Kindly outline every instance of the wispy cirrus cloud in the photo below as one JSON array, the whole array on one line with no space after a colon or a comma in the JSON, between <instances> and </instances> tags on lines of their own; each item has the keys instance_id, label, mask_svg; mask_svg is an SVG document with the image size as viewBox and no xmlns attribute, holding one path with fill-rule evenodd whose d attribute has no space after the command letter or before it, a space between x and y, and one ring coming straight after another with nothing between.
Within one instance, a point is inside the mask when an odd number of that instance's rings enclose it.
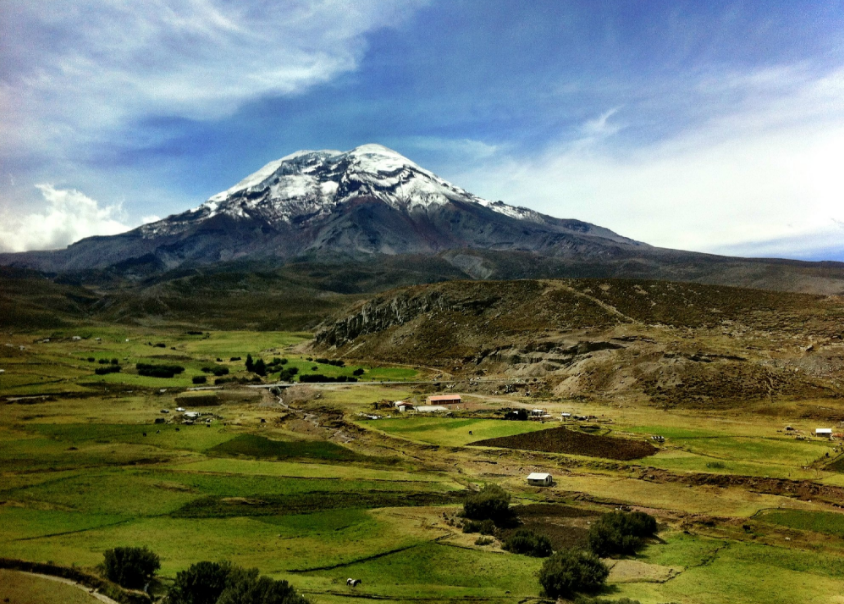
<instances>
[{"instance_id":1,"label":"wispy cirrus cloud","mask_svg":"<svg viewBox=\"0 0 844 604\"><path fill-rule=\"evenodd\" d=\"M244 103L268 95L294 95L355 68L366 48L365 33L401 22L423 0L363 1L351 3L338 0L234 3L217 0L151 0L144 2L93 0L54 2L47 0L8 0L0 4L0 139L0 149L18 145L31 154L38 143L47 148L102 136L102 131L148 115L180 116L195 119L212 119L231 113Z\"/></svg>"}]
</instances>

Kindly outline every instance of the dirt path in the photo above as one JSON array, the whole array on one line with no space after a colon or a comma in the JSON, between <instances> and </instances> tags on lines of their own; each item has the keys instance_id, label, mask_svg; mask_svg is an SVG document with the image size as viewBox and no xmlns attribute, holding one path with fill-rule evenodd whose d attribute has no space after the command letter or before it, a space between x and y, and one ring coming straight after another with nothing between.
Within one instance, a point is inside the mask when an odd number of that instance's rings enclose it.
<instances>
[{"instance_id":1,"label":"dirt path","mask_svg":"<svg viewBox=\"0 0 844 604\"><path fill-rule=\"evenodd\" d=\"M53 576L45 574L15 570L10 572L15 572L45 579L74 586L85 592L92 597L97 599L106 604L119 604L118 602L80 583L61 577Z\"/></svg>"}]
</instances>

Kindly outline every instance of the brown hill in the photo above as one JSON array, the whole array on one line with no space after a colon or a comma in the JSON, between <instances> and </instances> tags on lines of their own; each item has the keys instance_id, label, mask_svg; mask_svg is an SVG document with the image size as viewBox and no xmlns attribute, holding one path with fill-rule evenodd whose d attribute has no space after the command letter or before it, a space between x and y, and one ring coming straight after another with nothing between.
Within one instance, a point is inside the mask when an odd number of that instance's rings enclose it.
<instances>
[{"instance_id":1,"label":"brown hill","mask_svg":"<svg viewBox=\"0 0 844 604\"><path fill-rule=\"evenodd\" d=\"M844 372L844 343L842 337L844 302L840 297L774 292L709 285L627 280L529 280L501 282L451 282L396 290L359 304L316 334L314 347L338 355L433 366L461 376L499 375L540 380L559 395L644 398L663 405L720 405L787 397L838 397Z\"/></svg>"}]
</instances>

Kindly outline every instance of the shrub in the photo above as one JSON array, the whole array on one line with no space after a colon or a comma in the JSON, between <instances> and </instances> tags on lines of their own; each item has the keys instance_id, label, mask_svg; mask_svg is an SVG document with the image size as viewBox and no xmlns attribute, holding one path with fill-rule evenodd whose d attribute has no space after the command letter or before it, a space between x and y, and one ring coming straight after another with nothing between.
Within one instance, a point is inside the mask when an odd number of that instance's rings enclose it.
<instances>
[{"instance_id":1,"label":"shrub","mask_svg":"<svg viewBox=\"0 0 844 604\"><path fill-rule=\"evenodd\" d=\"M118 365L106 365L108 366L99 367L95 369L95 374L99 375L103 375L112 373L116 373L121 371L121 367Z\"/></svg>"},{"instance_id":2,"label":"shrub","mask_svg":"<svg viewBox=\"0 0 844 604\"><path fill-rule=\"evenodd\" d=\"M177 573L175 580L168 592L168 603L173 604L215 604L225 588L229 577L233 569L232 565L228 562L218 563L203 561L191 565L187 570Z\"/></svg>"},{"instance_id":3,"label":"shrub","mask_svg":"<svg viewBox=\"0 0 844 604\"><path fill-rule=\"evenodd\" d=\"M495 531L495 525L493 521L489 519L479 521L468 521L463 524L463 533L480 533L483 535L493 535Z\"/></svg>"},{"instance_id":4,"label":"shrub","mask_svg":"<svg viewBox=\"0 0 844 604\"><path fill-rule=\"evenodd\" d=\"M88 362L92 362L92 363L96 361L97 360L93 357L88 357L87 360Z\"/></svg>"},{"instance_id":5,"label":"shrub","mask_svg":"<svg viewBox=\"0 0 844 604\"><path fill-rule=\"evenodd\" d=\"M525 529L521 529L507 539L503 545L503 549L518 554L522 554L534 557L547 557L551 555L553 550L549 539L530 530Z\"/></svg>"},{"instance_id":6,"label":"shrub","mask_svg":"<svg viewBox=\"0 0 844 604\"><path fill-rule=\"evenodd\" d=\"M633 554L641 546L643 538L655 534L657 529L656 521L654 517L642 512L625 513L621 512L612 512L603 516L591 526L588 536L588 544L590 549L599 556L620 555L626 555Z\"/></svg>"},{"instance_id":7,"label":"shrub","mask_svg":"<svg viewBox=\"0 0 844 604\"><path fill-rule=\"evenodd\" d=\"M116 358L112 358L110 362L113 365L117 365L119 364L119 360Z\"/></svg>"},{"instance_id":8,"label":"shrub","mask_svg":"<svg viewBox=\"0 0 844 604\"><path fill-rule=\"evenodd\" d=\"M324 382L328 383L339 382L341 383L346 382L357 382L357 378L344 376L331 377L320 374L309 374L305 375L301 375L299 379L300 382Z\"/></svg>"},{"instance_id":9,"label":"shrub","mask_svg":"<svg viewBox=\"0 0 844 604\"><path fill-rule=\"evenodd\" d=\"M229 374L229 368L224 366L215 366L212 370L213 376L220 377Z\"/></svg>"},{"instance_id":10,"label":"shrub","mask_svg":"<svg viewBox=\"0 0 844 604\"><path fill-rule=\"evenodd\" d=\"M481 546L493 544L495 540L494 539L490 537L481 536L476 539L475 544Z\"/></svg>"},{"instance_id":11,"label":"shrub","mask_svg":"<svg viewBox=\"0 0 844 604\"><path fill-rule=\"evenodd\" d=\"M601 588L605 583L609 570L594 553L578 550L564 550L554 554L543 563L539 573L539 580L545 595L551 598L559 598L568 597L577 592L592 592Z\"/></svg>"},{"instance_id":12,"label":"shrub","mask_svg":"<svg viewBox=\"0 0 844 604\"><path fill-rule=\"evenodd\" d=\"M483 520L488 519L498 524L509 521L511 517L511 512L509 508L510 499L510 495L503 490L500 486L493 484L483 486L479 492L471 494L464 503L464 513L466 517L475 520Z\"/></svg>"},{"instance_id":13,"label":"shrub","mask_svg":"<svg viewBox=\"0 0 844 604\"><path fill-rule=\"evenodd\" d=\"M274 580L265 576L258 576L257 568L245 573L240 577L232 581L221 594L216 604L307 604L308 600L297 594L292 586L285 580Z\"/></svg>"},{"instance_id":14,"label":"shrub","mask_svg":"<svg viewBox=\"0 0 844 604\"><path fill-rule=\"evenodd\" d=\"M136 367L139 375L145 376L156 377L171 378L175 375L184 372L184 367L176 365L157 365L142 363L137 363Z\"/></svg>"},{"instance_id":15,"label":"shrub","mask_svg":"<svg viewBox=\"0 0 844 604\"><path fill-rule=\"evenodd\" d=\"M575 604L642 604L637 600L633 600L627 597L618 600L614 600L598 598L593 598L580 596L575 600Z\"/></svg>"},{"instance_id":16,"label":"shrub","mask_svg":"<svg viewBox=\"0 0 844 604\"><path fill-rule=\"evenodd\" d=\"M251 354L247 354L247 356L245 362L245 367L247 371L252 372L254 369L254 362L252 357Z\"/></svg>"},{"instance_id":17,"label":"shrub","mask_svg":"<svg viewBox=\"0 0 844 604\"><path fill-rule=\"evenodd\" d=\"M203 384L207 383L207 377L203 375L199 375L197 376L193 376L192 379L192 383L195 384Z\"/></svg>"},{"instance_id":18,"label":"shrub","mask_svg":"<svg viewBox=\"0 0 844 604\"><path fill-rule=\"evenodd\" d=\"M364 369L360 368L357 369L353 371L353 373L354 376L361 376L365 373Z\"/></svg>"},{"instance_id":19,"label":"shrub","mask_svg":"<svg viewBox=\"0 0 844 604\"><path fill-rule=\"evenodd\" d=\"M100 364L108 364L109 362L109 360L107 359L99 359L98 362Z\"/></svg>"},{"instance_id":20,"label":"shrub","mask_svg":"<svg viewBox=\"0 0 844 604\"><path fill-rule=\"evenodd\" d=\"M298 372L298 368L291 368L285 369L280 372L279 379L281 381L292 381L292 379Z\"/></svg>"},{"instance_id":21,"label":"shrub","mask_svg":"<svg viewBox=\"0 0 844 604\"><path fill-rule=\"evenodd\" d=\"M106 575L108 579L125 587L134 589L141 588L160 567L160 560L158 556L146 547L118 547L104 552L104 564Z\"/></svg>"},{"instance_id":22,"label":"shrub","mask_svg":"<svg viewBox=\"0 0 844 604\"><path fill-rule=\"evenodd\" d=\"M233 361L238 361L242 360L241 357L237 356L238 357L230 357L230 361L235 362Z\"/></svg>"},{"instance_id":23,"label":"shrub","mask_svg":"<svg viewBox=\"0 0 844 604\"><path fill-rule=\"evenodd\" d=\"M262 376L266 376L267 374L266 365L263 359L258 359L253 366L253 370L257 375Z\"/></svg>"},{"instance_id":24,"label":"shrub","mask_svg":"<svg viewBox=\"0 0 844 604\"><path fill-rule=\"evenodd\" d=\"M168 604L308 604L307 600L296 593L292 586L283 580L276 581L268 577L260 577L257 569L248 570L235 566L228 562L217 563L209 562L200 562L193 565L188 569L177 574L175 581L168 593Z\"/></svg>"}]
</instances>

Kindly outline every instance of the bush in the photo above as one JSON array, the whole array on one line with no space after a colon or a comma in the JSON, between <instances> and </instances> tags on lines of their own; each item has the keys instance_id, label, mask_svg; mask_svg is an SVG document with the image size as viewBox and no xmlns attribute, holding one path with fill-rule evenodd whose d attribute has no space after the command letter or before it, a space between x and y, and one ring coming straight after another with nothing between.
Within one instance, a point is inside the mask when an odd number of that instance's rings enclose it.
<instances>
[{"instance_id":1,"label":"bush","mask_svg":"<svg viewBox=\"0 0 844 604\"><path fill-rule=\"evenodd\" d=\"M495 531L495 523L491 520L487 519L478 522L470 520L464 523L462 529L463 533L480 533L483 535L493 535Z\"/></svg>"},{"instance_id":2,"label":"bush","mask_svg":"<svg viewBox=\"0 0 844 604\"><path fill-rule=\"evenodd\" d=\"M235 566L228 562L217 563L209 562L200 562L193 565L188 569L177 574L175 581L168 593L168 604L307 604L308 600L296 594L295 590L284 580L277 581L269 578L259 576L257 569L248 570Z\"/></svg>"},{"instance_id":3,"label":"bush","mask_svg":"<svg viewBox=\"0 0 844 604\"><path fill-rule=\"evenodd\" d=\"M118 365L106 365L108 366L99 367L95 369L95 374L99 375L103 375L112 373L116 373L121 371L121 367Z\"/></svg>"},{"instance_id":4,"label":"bush","mask_svg":"<svg viewBox=\"0 0 844 604\"><path fill-rule=\"evenodd\" d=\"M498 524L509 521L512 515L509 508L510 496L499 485L491 484L483 487L479 492L471 494L464 503L464 515L468 518L475 520L484 520L488 519Z\"/></svg>"},{"instance_id":5,"label":"bush","mask_svg":"<svg viewBox=\"0 0 844 604\"><path fill-rule=\"evenodd\" d=\"M274 580L265 576L258 576L258 569L252 569L236 580L232 581L221 594L216 604L307 604L308 600L297 594L292 586L285 580Z\"/></svg>"},{"instance_id":6,"label":"bush","mask_svg":"<svg viewBox=\"0 0 844 604\"><path fill-rule=\"evenodd\" d=\"M224 366L215 366L212 370L213 376L220 377L229 374L229 368Z\"/></svg>"},{"instance_id":7,"label":"bush","mask_svg":"<svg viewBox=\"0 0 844 604\"><path fill-rule=\"evenodd\" d=\"M545 595L551 598L559 598L568 597L577 592L595 592L605 584L609 571L608 567L593 553L580 550L564 550L554 554L543 563L539 573L539 580Z\"/></svg>"},{"instance_id":8,"label":"bush","mask_svg":"<svg viewBox=\"0 0 844 604\"><path fill-rule=\"evenodd\" d=\"M318 382L332 383L337 382L341 383L348 382L357 382L357 378L344 376L331 377L320 374L310 374L306 375L300 375L299 381L304 383L309 382L313 383Z\"/></svg>"},{"instance_id":9,"label":"bush","mask_svg":"<svg viewBox=\"0 0 844 604\"><path fill-rule=\"evenodd\" d=\"M642 604L637 600L633 600L626 597L618 600L613 600L598 598L585 597L581 596L575 600L575 604Z\"/></svg>"},{"instance_id":10,"label":"bush","mask_svg":"<svg viewBox=\"0 0 844 604\"><path fill-rule=\"evenodd\" d=\"M245 362L245 367L248 372L253 372L254 368L254 362L252 357L251 354L247 354L247 356Z\"/></svg>"},{"instance_id":11,"label":"bush","mask_svg":"<svg viewBox=\"0 0 844 604\"><path fill-rule=\"evenodd\" d=\"M481 546L493 544L495 540L494 539L490 537L481 536L476 539L475 544Z\"/></svg>"},{"instance_id":12,"label":"bush","mask_svg":"<svg viewBox=\"0 0 844 604\"><path fill-rule=\"evenodd\" d=\"M109 362L109 360L107 359L99 359L98 362L100 364L108 364Z\"/></svg>"},{"instance_id":13,"label":"bush","mask_svg":"<svg viewBox=\"0 0 844 604\"><path fill-rule=\"evenodd\" d=\"M97 360L93 357L88 357L87 360L88 362L92 362L92 363L96 361Z\"/></svg>"},{"instance_id":14,"label":"bush","mask_svg":"<svg viewBox=\"0 0 844 604\"><path fill-rule=\"evenodd\" d=\"M113 365L117 365L119 364L119 360L116 358L112 358L110 362Z\"/></svg>"},{"instance_id":15,"label":"bush","mask_svg":"<svg viewBox=\"0 0 844 604\"><path fill-rule=\"evenodd\" d=\"M184 367L176 365L157 365L141 363L137 363L136 367L139 375L146 376L155 377L172 378L175 374L180 374L184 372Z\"/></svg>"},{"instance_id":16,"label":"bush","mask_svg":"<svg viewBox=\"0 0 844 604\"><path fill-rule=\"evenodd\" d=\"M530 530L525 529L521 529L507 539L503 545L503 549L518 554L522 554L534 557L547 557L551 555L553 550L549 539Z\"/></svg>"},{"instance_id":17,"label":"bush","mask_svg":"<svg viewBox=\"0 0 844 604\"><path fill-rule=\"evenodd\" d=\"M104 562L105 572L108 579L125 587L135 589L142 588L145 584L160 567L160 560L158 556L146 547L119 547L104 551Z\"/></svg>"},{"instance_id":18,"label":"bush","mask_svg":"<svg viewBox=\"0 0 844 604\"><path fill-rule=\"evenodd\" d=\"M293 368L284 369L280 373L279 377L279 381L292 381L292 379L298 372L298 368L293 367Z\"/></svg>"},{"instance_id":19,"label":"bush","mask_svg":"<svg viewBox=\"0 0 844 604\"><path fill-rule=\"evenodd\" d=\"M625 513L621 512L612 512L603 516L591 526L588 536L588 544L590 549L599 556L622 555L631 555L642 545L642 539L656 533L657 525L654 517L642 512Z\"/></svg>"},{"instance_id":20,"label":"bush","mask_svg":"<svg viewBox=\"0 0 844 604\"><path fill-rule=\"evenodd\" d=\"M266 376L267 374L266 365L263 359L258 359L253 366L253 370L257 375L262 376Z\"/></svg>"},{"instance_id":21,"label":"bush","mask_svg":"<svg viewBox=\"0 0 844 604\"><path fill-rule=\"evenodd\" d=\"M238 361L242 360L241 357L237 356L238 357L230 357L230 360L231 362Z\"/></svg>"},{"instance_id":22,"label":"bush","mask_svg":"<svg viewBox=\"0 0 844 604\"><path fill-rule=\"evenodd\" d=\"M173 604L215 604L225 588L229 577L233 569L232 565L228 562L218 563L203 561L191 565L187 570L177 573L175 580L168 592L168 603Z\"/></svg>"},{"instance_id":23,"label":"bush","mask_svg":"<svg viewBox=\"0 0 844 604\"><path fill-rule=\"evenodd\" d=\"M199 375L197 376L193 376L192 379L192 383L195 384L203 384L207 383L207 377L203 375Z\"/></svg>"},{"instance_id":24,"label":"bush","mask_svg":"<svg viewBox=\"0 0 844 604\"><path fill-rule=\"evenodd\" d=\"M358 377L363 375L365 373L364 369L360 368L357 369L353 371L353 375Z\"/></svg>"}]
</instances>

